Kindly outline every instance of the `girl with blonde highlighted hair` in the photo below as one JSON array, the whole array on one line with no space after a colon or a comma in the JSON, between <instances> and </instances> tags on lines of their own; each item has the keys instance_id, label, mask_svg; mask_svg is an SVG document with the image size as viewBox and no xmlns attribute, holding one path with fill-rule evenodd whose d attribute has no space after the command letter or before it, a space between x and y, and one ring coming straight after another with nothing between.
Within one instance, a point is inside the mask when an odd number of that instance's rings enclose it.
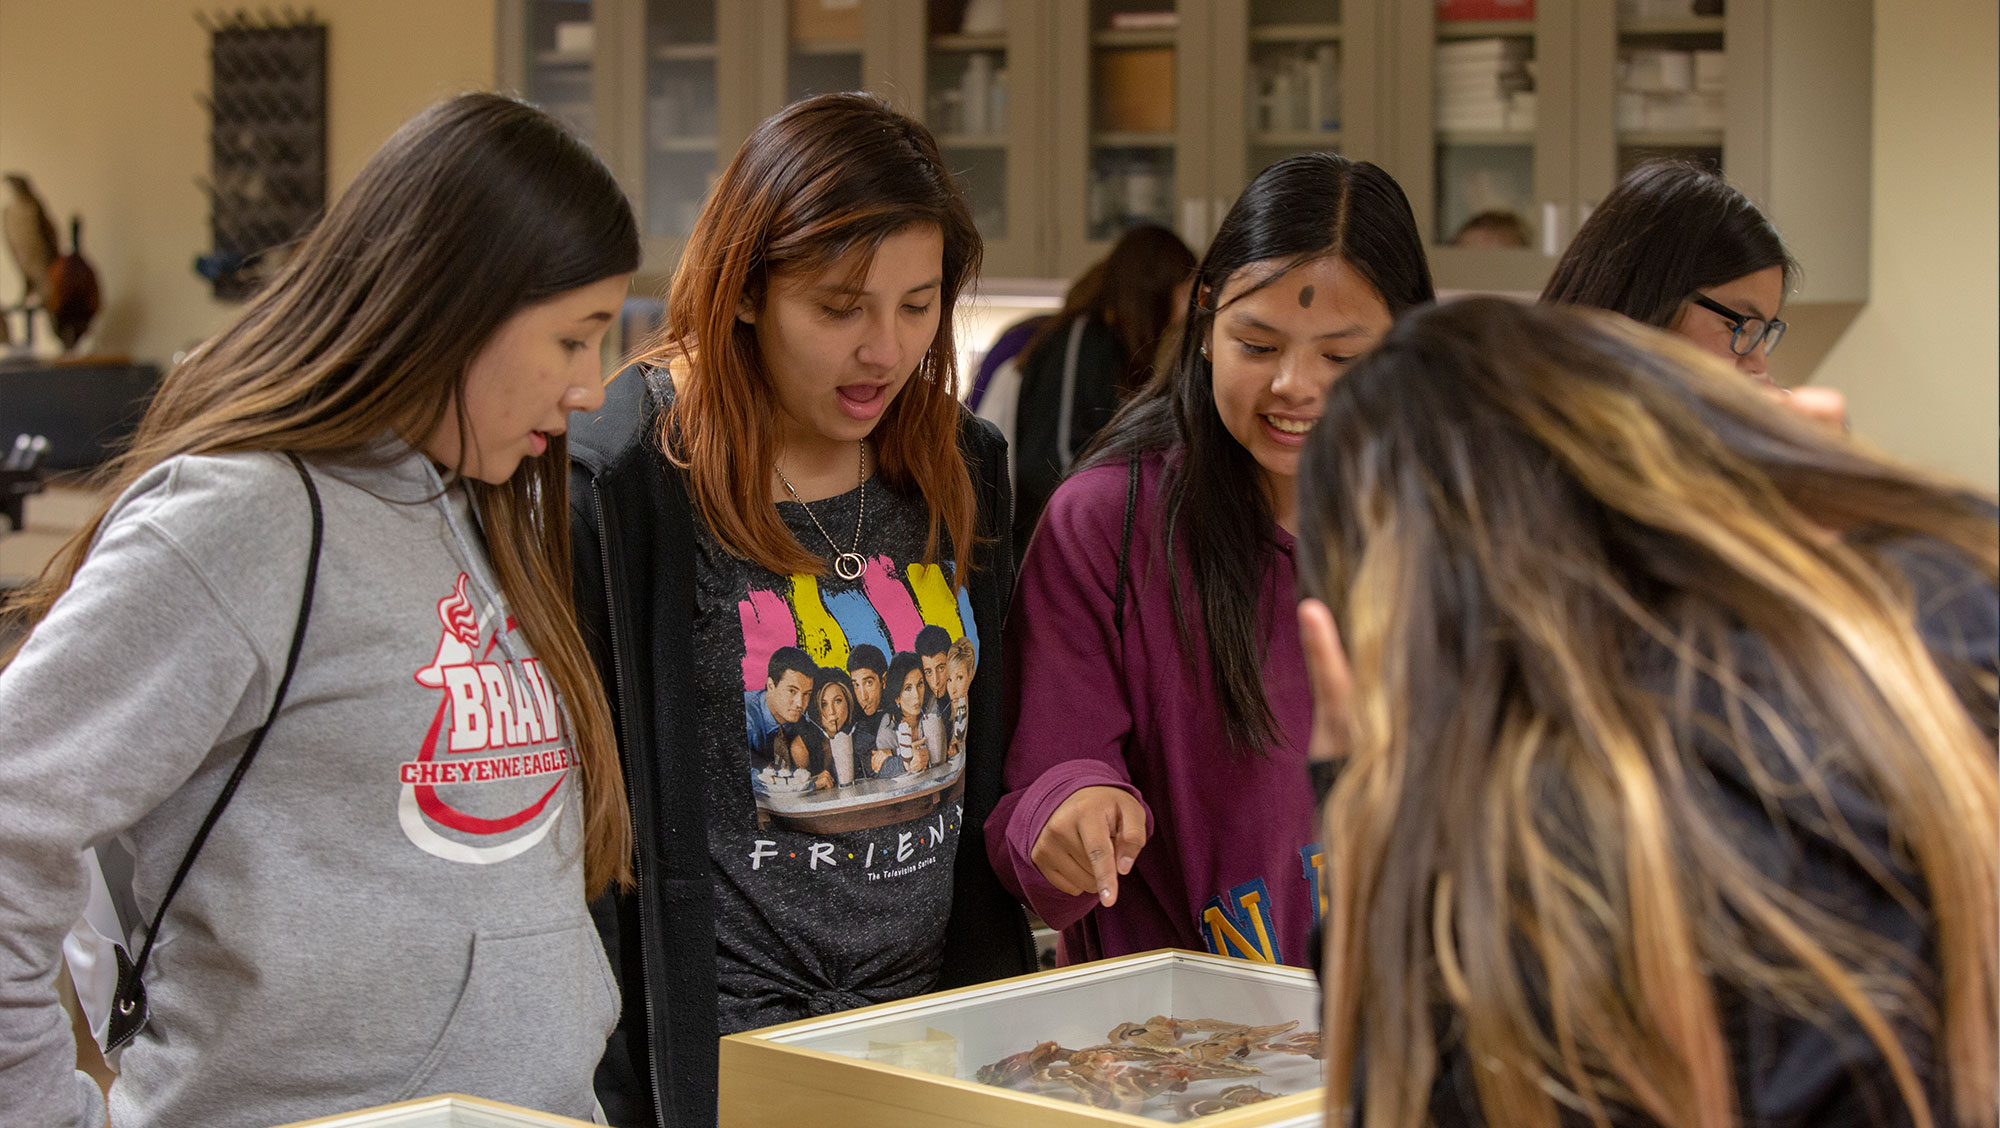
<instances>
[{"instance_id":1,"label":"girl with blonde highlighted hair","mask_svg":"<svg viewBox=\"0 0 2000 1128\"><path fill-rule=\"evenodd\" d=\"M1777 406L1693 346L1607 314L1474 298L1411 316L1332 390L1300 475L1302 624L1321 708L1315 754L1345 758L1323 815L1332 878L1326 956L1329 1122L1369 1126L1994 1124L1996 1103L1996 535L1992 499L1899 465Z\"/></svg>"}]
</instances>

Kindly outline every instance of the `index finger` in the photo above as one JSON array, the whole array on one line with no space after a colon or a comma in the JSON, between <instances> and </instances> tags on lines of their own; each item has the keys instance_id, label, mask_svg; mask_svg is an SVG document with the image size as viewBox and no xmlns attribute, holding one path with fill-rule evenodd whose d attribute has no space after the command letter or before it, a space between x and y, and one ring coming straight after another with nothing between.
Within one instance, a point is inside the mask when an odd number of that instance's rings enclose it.
<instances>
[{"instance_id":1,"label":"index finger","mask_svg":"<svg viewBox=\"0 0 2000 1128\"><path fill-rule=\"evenodd\" d=\"M1111 820L1093 820L1079 827L1079 835L1101 904L1108 907L1116 903L1118 888L1118 867ZM1116 820L1115 807L1111 818Z\"/></svg>"}]
</instances>

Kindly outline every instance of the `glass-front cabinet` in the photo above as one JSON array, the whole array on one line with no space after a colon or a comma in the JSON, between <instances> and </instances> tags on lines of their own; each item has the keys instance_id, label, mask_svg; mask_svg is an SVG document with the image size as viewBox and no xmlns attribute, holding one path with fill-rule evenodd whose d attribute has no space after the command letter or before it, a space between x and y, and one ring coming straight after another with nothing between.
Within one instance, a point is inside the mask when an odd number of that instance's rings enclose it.
<instances>
[{"instance_id":1,"label":"glass-front cabinet","mask_svg":"<svg viewBox=\"0 0 2000 1128\"><path fill-rule=\"evenodd\" d=\"M529 99L563 121L585 139L595 142L598 111L596 101L598 64L596 10L592 0L529 0L515 12L523 42L516 62L522 76L513 84Z\"/></svg>"},{"instance_id":2,"label":"glass-front cabinet","mask_svg":"<svg viewBox=\"0 0 2000 1128\"><path fill-rule=\"evenodd\" d=\"M1057 272L1072 275L1103 255L1122 230L1139 222L1186 228L1176 211L1186 195L1178 178L1203 169L1199 132L1185 126L1198 115L1199 65L1188 48L1191 4L1167 0L1076 0L1058 5L1055 14L1057 200L1055 214Z\"/></svg>"},{"instance_id":3,"label":"glass-front cabinet","mask_svg":"<svg viewBox=\"0 0 2000 1128\"><path fill-rule=\"evenodd\" d=\"M1405 5L1394 9L1401 60L1393 100L1398 145L1392 168L1409 196L1440 286L1453 288L1535 290L1573 231L1574 138L1572 116L1575 64L1575 6L1602 0L1445 0L1435 5Z\"/></svg>"},{"instance_id":4,"label":"glass-front cabinet","mask_svg":"<svg viewBox=\"0 0 2000 1128\"><path fill-rule=\"evenodd\" d=\"M642 217L648 283L670 272L710 184L755 124L794 98L830 90L871 89L928 124L966 191L985 241L988 278L1073 279L1134 222L1165 224L1200 252L1244 185L1268 164L1298 152L1335 151L1384 166L1408 193L1441 289L1537 292L1576 228L1630 166L1664 154L1719 168L1771 214L1803 263L1812 299L1857 304L1866 294L1871 27L1866 6L1805 0L498 0L501 81L571 122L621 177Z\"/></svg>"},{"instance_id":5,"label":"glass-front cabinet","mask_svg":"<svg viewBox=\"0 0 2000 1128\"><path fill-rule=\"evenodd\" d=\"M1047 135L1038 118L1047 105L1047 0L925 0L922 41L915 51L923 95L921 115L937 139L946 161L967 193L976 223L985 242L985 273L990 276L1029 277L1046 273L1047 238L1038 197L1048 175Z\"/></svg>"},{"instance_id":6,"label":"glass-front cabinet","mask_svg":"<svg viewBox=\"0 0 2000 1128\"><path fill-rule=\"evenodd\" d=\"M1362 159L1382 159L1378 150L1380 98L1376 92L1379 46L1378 5L1370 0L1203 0L1209 11L1204 39L1209 43L1212 101L1209 118L1208 205L1203 239L1210 237L1244 185L1265 168L1283 158L1309 152L1336 152Z\"/></svg>"},{"instance_id":7,"label":"glass-front cabinet","mask_svg":"<svg viewBox=\"0 0 2000 1128\"><path fill-rule=\"evenodd\" d=\"M643 211L647 238L677 247L684 244L721 165L718 0L646 0L643 141L645 155Z\"/></svg>"}]
</instances>

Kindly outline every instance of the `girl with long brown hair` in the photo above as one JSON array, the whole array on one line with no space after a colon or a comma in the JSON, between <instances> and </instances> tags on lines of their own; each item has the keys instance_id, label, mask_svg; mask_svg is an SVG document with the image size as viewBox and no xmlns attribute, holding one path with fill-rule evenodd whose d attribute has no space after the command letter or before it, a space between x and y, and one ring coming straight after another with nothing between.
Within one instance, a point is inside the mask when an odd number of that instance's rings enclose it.
<instances>
[{"instance_id":1,"label":"girl with long brown hair","mask_svg":"<svg viewBox=\"0 0 2000 1128\"><path fill-rule=\"evenodd\" d=\"M587 1118L595 1113L591 1073L618 1006L586 907L587 896L629 870L628 824L608 715L569 603L564 431L569 414L602 402L598 349L639 259L636 225L618 185L591 152L544 113L504 97L468 93L428 108L387 140L260 295L164 380L127 453L108 471L109 501L14 606L33 629L0 676L0 888L0 1081L12 1119L44 1125L102 1123L103 1103L75 1059L53 984L63 936L85 908L89 882L78 855L94 847L147 1002L120 993L107 1037L122 1053L110 1114L119 1125L265 1125L452 1089Z\"/></svg>"},{"instance_id":2,"label":"girl with long brown hair","mask_svg":"<svg viewBox=\"0 0 2000 1128\"><path fill-rule=\"evenodd\" d=\"M600 1078L600 1095L616 1123L706 1126L717 1116L717 1035L1033 969L1025 918L987 868L978 831L999 790L998 641L1012 575L1004 446L990 425L973 419L955 400L954 308L978 272L981 246L966 203L925 127L869 95L837 93L801 101L761 124L714 186L674 275L662 334L610 387L607 408L578 430L572 483L579 611L609 691L634 810L638 887L601 905L600 923L629 1001ZM816 788L806 772L762 773L763 750L806 732L817 673L891 655L912 665L920 733L950 732L951 702L941 691L946 646L969 637L976 651L967 756L947 757L936 737L910 770ZM856 728L855 763L873 763L880 744ZM945 636L934 656L918 637Z\"/></svg>"},{"instance_id":3,"label":"girl with long brown hair","mask_svg":"<svg viewBox=\"0 0 2000 1128\"><path fill-rule=\"evenodd\" d=\"M1991 498L1890 462L1779 406L1694 346L1608 314L1474 298L1410 317L1333 390L1305 458L1301 487L1301 622L1324 716L1315 752L1346 758L1323 817L1331 878L1326 968L1329 1122L1363 1125L1993 1125L1996 1105L1996 670L1996 531Z\"/></svg>"}]
</instances>

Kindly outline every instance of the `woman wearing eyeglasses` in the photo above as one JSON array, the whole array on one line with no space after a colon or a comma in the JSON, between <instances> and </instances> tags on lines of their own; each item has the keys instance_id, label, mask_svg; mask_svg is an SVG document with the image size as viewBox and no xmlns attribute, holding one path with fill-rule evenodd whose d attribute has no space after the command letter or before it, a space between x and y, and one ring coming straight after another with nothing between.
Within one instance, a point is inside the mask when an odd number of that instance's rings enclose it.
<instances>
[{"instance_id":1,"label":"woman wearing eyeglasses","mask_svg":"<svg viewBox=\"0 0 2000 1128\"><path fill-rule=\"evenodd\" d=\"M1678 335L1735 364L1740 372L1768 385L1767 358L1778 346L1787 327L1778 314L1799 269L1769 219L1745 196L1717 174L1678 160L1644 163L1629 173L1582 225L1542 291L1542 301L1605 308ZM1845 426L1845 397L1833 388L1803 387L1786 393L1788 405L1808 416L1838 426Z\"/></svg>"}]
</instances>

